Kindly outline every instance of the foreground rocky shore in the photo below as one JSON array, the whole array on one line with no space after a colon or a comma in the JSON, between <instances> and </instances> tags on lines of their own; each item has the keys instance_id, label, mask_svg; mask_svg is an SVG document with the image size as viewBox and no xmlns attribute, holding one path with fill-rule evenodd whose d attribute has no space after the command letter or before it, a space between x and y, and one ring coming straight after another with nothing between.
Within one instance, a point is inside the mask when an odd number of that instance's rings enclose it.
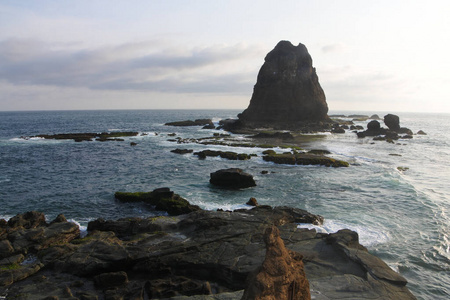
<instances>
[{"instance_id":1,"label":"foreground rocky shore","mask_svg":"<svg viewBox=\"0 0 450 300\"><path fill-rule=\"evenodd\" d=\"M406 286L406 280L387 266L383 261L369 253L358 241L358 234L347 229L331 234L322 234L310 229L299 227L299 223L321 223L323 218L299 209L283 207L258 206L250 210L222 211L208 211L196 209L186 214L148 218L127 218L116 220L98 219L89 223L87 236L81 237L79 226L66 220L62 214L48 224L42 213L30 212L0 222L0 296L4 299L257 299L309 299L309 292L313 299L415 299Z\"/></svg>"}]
</instances>

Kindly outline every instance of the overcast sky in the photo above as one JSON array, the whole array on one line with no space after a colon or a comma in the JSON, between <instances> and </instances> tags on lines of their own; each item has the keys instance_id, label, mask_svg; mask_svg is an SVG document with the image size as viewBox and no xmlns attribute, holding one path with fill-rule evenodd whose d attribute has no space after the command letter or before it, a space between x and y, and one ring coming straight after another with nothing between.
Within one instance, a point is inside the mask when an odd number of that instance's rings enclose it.
<instances>
[{"instance_id":1,"label":"overcast sky","mask_svg":"<svg viewBox=\"0 0 450 300\"><path fill-rule=\"evenodd\" d=\"M257 74L266 54L281 40L305 44L311 55L330 110L450 112L450 1L344 0L285 1L207 0L173 1L123 0L50 1L0 0L0 110L119 109L187 109L232 108L243 109L248 106Z\"/></svg>"}]
</instances>

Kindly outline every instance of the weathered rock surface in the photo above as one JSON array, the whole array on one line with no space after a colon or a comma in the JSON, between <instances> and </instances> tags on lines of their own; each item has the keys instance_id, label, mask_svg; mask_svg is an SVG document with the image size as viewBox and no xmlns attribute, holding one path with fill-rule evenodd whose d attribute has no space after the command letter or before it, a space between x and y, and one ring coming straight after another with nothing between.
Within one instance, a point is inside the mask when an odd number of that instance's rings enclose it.
<instances>
[{"instance_id":1,"label":"weathered rock surface","mask_svg":"<svg viewBox=\"0 0 450 300\"><path fill-rule=\"evenodd\" d=\"M320 86L316 72L312 65L312 59L306 48L302 43L297 46L292 45L289 41L280 41L273 50L266 55L264 64L260 69L249 106L243 113L238 115L241 125L252 127L272 127L280 125L291 128L294 124L309 122L320 122L329 120L327 115L328 109L324 92Z\"/></svg>"},{"instance_id":2,"label":"weathered rock surface","mask_svg":"<svg viewBox=\"0 0 450 300\"><path fill-rule=\"evenodd\" d=\"M402 276L394 272L382 261L369 253L358 241L358 236L355 232L344 230L334 234L319 234L314 230L298 227L298 223L321 223L323 218L299 209L284 207L273 208L261 205L250 210L224 211L208 211L198 210L186 215L139 219L111 221L93 221L102 226L87 226L94 229L86 237L49 245L45 249L37 246L36 259L32 264L18 263L14 270L0 267L0 275L3 285L0 289L0 295L8 299L156 299L169 298L181 300L208 299L240 299L246 286L246 279L263 265L267 252L263 234L268 227L276 226L288 252L294 251L303 255L304 270L309 283L312 298L320 300L335 299L416 299L405 286L406 281ZM52 225L41 225L32 229L20 228L24 232ZM274 247L273 252L283 251Z\"/></svg>"},{"instance_id":3,"label":"weathered rock surface","mask_svg":"<svg viewBox=\"0 0 450 300\"><path fill-rule=\"evenodd\" d=\"M232 168L226 169L219 170L210 174L210 182L211 184L223 187L237 189L242 188L246 188L256 186L255 182L252 175L243 171L242 169L236 168Z\"/></svg>"},{"instance_id":4,"label":"weathered rock surface","mask_svg":"<svg viewBox=\"0 0 450 300\"><path fill-rule=\"evenodd\" d=\"M264 236L264 240L266 245L266 253L264 261L261 267L253 274L249 276L249 281L245 290L242 300L311 300L309 285L305 273L301 255L293 251L286 249L277 227L273 226L266 229Z\"/></svg>"},{"instance_id":5,"label":"weathered rock surface","mask_svg":"<svg viewBox=\"0 0 450 300\"><path fill-rule=\"evenodd\" d=\"M271 154L263 156L263 160L276 163L277 164L303 165L321 165L329 167L347 167L349 166L348 162L343 161L328 157L324 155L319 154L299 153L295 154L287 153L281 154Z\"/></svg>"},{"instance_id":6,"label":"weathered rock surface","mask_svg":"<svg viewBox=\"0 0 450 300\"><path fill-rule=\"evenodd\" d=\"M224 151L208 150L205 150L197 152L193 153L201 159L205 159L207 157L220 157L225 159L234 160L246 160L251 159L251 155L244 153L238 153L230 151Z\"/></svg>"},{"instance_id":7,"label":"weathered rock surface","mask_svg":"<svg viewBox=\"0 0 450 300\"><path fill-rule=\"evenodd\" d=\"M172 191L168 188L159 188L149 192L115 192L115 198L121 201L126 202L143 202L154 206L155 210L167 212L171 215L177 215L186 214L201 209L195 205L191 205L188 201Z\"/></svg>"}]
</instances>

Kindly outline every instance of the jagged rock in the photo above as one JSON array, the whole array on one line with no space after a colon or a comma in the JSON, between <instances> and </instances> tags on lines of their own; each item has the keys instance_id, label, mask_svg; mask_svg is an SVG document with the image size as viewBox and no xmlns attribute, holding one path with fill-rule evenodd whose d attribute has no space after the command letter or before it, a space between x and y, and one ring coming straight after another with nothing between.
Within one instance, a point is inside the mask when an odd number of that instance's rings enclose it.
<instances>
[{"instance_id":1,"label":"jagged rock","mask_svg":"<svg viewBox=\"0 0 450 300\"><path fill-rule=\"evenodd\" d=\"M248 108L238 115L240 121L246 126L261 126L272 127L276 124L291 126L296 123L329 121L327 114L328 110L324 92L320 86L316 72L312 65L312 59L306 48L302 43L297 46L292 45L289 41L280 41L273 50L266 55L264 63L259 72L258 76Z\"/></svg>"},{"instance_id":2,"label":"jagged rock","mask_svg":"<svg viewBox=\"0 0 450 300\"><path fill-rule=\"evenodd\" d=\"M301 254L286 249L283 241L280 237L280 233L277 227L273 226L266 229L264 236L264 241L266 245L266 253L264 261L260 269L255 273L251 275L243 296L241 300L306 300L311 299L309 284L305 273Z\"/></svg>"},{"instance_id":3,"label":"jagged rock","mask_svg":"<svg viewBox=\"0 0 450 300\"><path fill-rule=\"evenodd\" d=\"M89 233L86 237L59 244L38 251L37 256L39 261L36 265L24 266L29 273L38 272L28 278L22 277L25 271L10 270L0 273L0 281L7 285L0 288L0 294L30 296L26 299L44 299L49 296L58 299L144 299L173 297L178 300L199 299L240 299L249 274L261 266L264 262L266 251L263 235L265 227L277 226L286 248L303 255L304 269L311 288L312 297L316 299L415 299L406 287L404 279L380 260L366 251L359 243L357 234L351 231L341 231L336 234L322 234L310 229L299 228L299 223L321 223L323 218L300 209L285 207L272 207L261 205L249 210L243 209L232 212L198 210L186 215L142 219L127 223L119 220L120 226L109 220L104 222L109 225ZM119 285L112 288L104 288L94 285L94 277L103 274L121 272ZM141 223L153 223L161 227L156 232L150 226L146 232L132 230L135 225ZM120 237L110 230L124 225L129 228L120 230L131 234ZM160 193L171 193L163 188ZM122 272L127 274L128 281ZM23 278L20 282L15 280Z\"/></svg>"},{"instance_id":4,"label":"jagged rock","mask_svg":"<svg viewBox=\"0 0 450 300\"><path fill-rule=\"evenodd\" d=\"M245 172L241 169L237 168L232 168L226 169L219 170L210 174L210 183L218 186L232 188L244 188L256 186L255 182L252 175Z\"/></svg>"},{"instance_id":5,"label":"jagged rock","mask_svg":"<svg viewBox=\"0 0 450 300\"><path fill-rule=\"evenodd\" d=\"M7 226L11 229L19 227L26 229L29 229L47 225L44 214L39 212L34 211L30 211L23 214L19 214L8 220Z\"/></svg>"}]
</instances>

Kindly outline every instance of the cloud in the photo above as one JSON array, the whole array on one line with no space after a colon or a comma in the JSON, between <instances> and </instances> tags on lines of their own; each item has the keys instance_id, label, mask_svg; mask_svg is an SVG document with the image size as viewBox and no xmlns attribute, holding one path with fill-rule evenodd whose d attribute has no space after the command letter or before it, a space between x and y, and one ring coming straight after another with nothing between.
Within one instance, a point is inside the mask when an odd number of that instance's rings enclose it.
<instances>
[{"instance_id":1,"label":"cloud","mask_svg":"<svg viewBox=\"0 0 450 300\"><path fill-rule=\"evenodd\" d=\"M341 43L336 43L332 44L329 44L322 47L321 50L323 53L328 54L326 53L339 52L345 50L346 46L345 44Z\"/></svg>"},{"instance_id":2,"label":"cloud","mask_svg":"<svg viewBox=\"0 0 450 300\"><path fill-rule=\"evenodd\" d=\"M36 40L14 39L0 41L0 79L15 85L35 85L63 87L77 87L95 90L138 90L146 91L208 93L214 92L227 93L237 93L250 90L255 80L259 62L251 63L257 57L263 57L264 50L260 46L239 44L233 45L217 45L206 47L190 47L165 43L158 40L95 48L77 48L73 45L51 44Z\"/></svg>"}]
</instances>

